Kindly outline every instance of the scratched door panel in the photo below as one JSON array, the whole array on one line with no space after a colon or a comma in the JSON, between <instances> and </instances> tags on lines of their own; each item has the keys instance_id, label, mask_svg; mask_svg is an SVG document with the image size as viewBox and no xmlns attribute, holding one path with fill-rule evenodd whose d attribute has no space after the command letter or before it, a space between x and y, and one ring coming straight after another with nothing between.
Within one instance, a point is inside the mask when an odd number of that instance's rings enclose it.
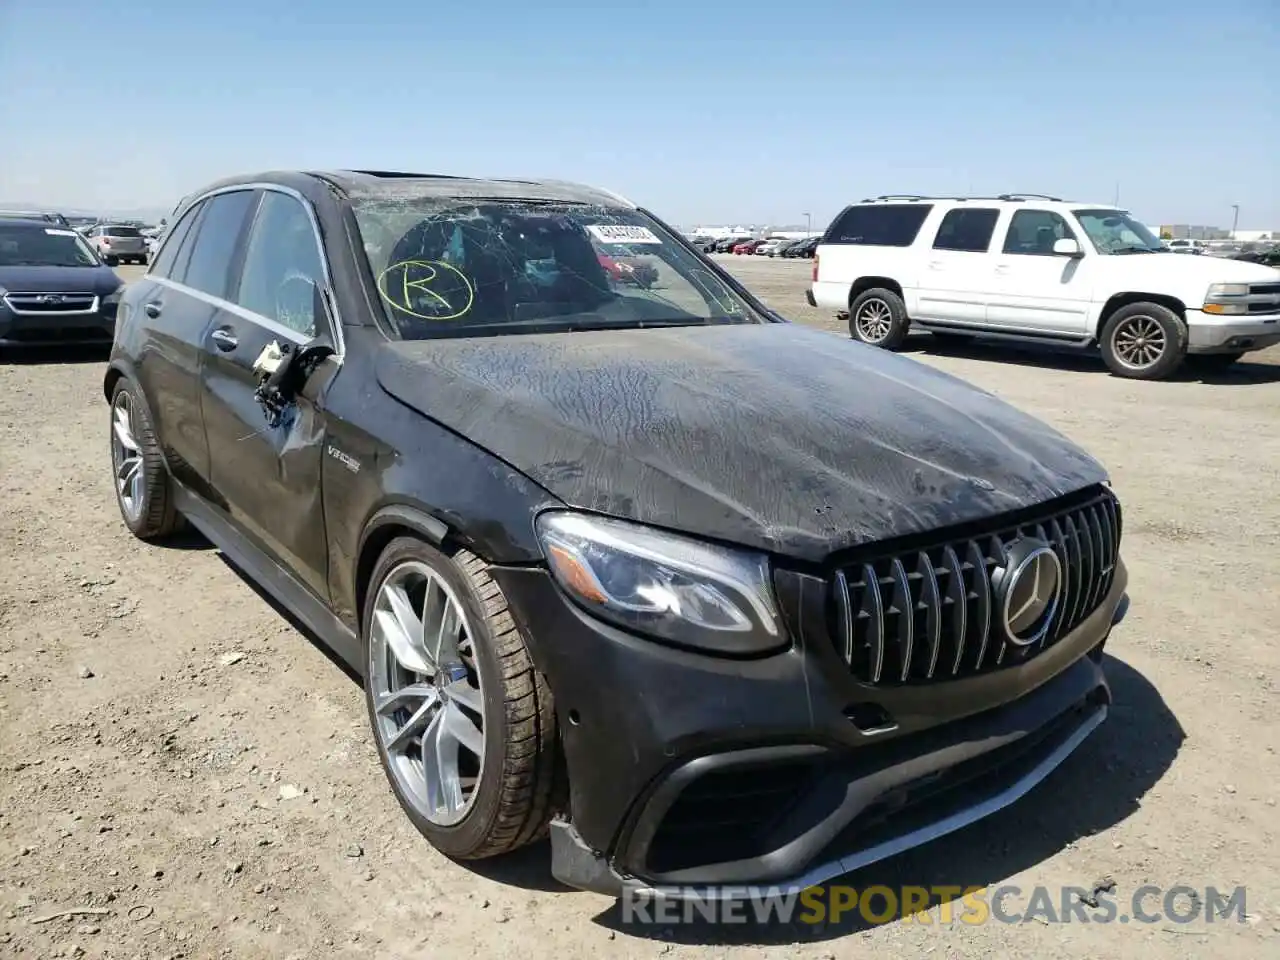
<instances>
[{"instance_id":1,"label":"scratched door panel","mask_svg":"<svg viewBox=\"0 0 1280 960\"><path fill-rule=\"evenodd\" d=\"M325 384L338 368L331 360L321 364L278 424L272 425L255 395L260 380L252 365L271 343L296 347L298 343L238 314L223 312L214 319L204 372L204 414L211 455L211 485L227 517L262 548L292 570L322 599L328 597L325 523L321 503L321 459L324 451L325 417L317 401ZM220 345L211 339L220 329L237 342L233 348L225 336Z\"/></svg>"}]
</instances>

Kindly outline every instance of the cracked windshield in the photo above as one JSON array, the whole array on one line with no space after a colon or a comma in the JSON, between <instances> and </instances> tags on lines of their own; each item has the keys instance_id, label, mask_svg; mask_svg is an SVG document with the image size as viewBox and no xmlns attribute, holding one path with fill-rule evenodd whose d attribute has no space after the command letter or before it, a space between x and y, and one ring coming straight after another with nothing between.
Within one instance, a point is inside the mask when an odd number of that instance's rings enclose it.
<instances>
[{"instance_id":1,"label":"cracked windshield","mask_svg":"<svg viewBox=\"0 0 1280 960\"><path fill-rule=\"evenodd\" d=\"M522 201L482 202L464 204L423 201L369 201L356 204L356 215L382 307L388 320L408 339L497 333L759 322L765 319L707 268L704 261L642 213L574 204L534 204Z\"/></svg>"}]
</instances>

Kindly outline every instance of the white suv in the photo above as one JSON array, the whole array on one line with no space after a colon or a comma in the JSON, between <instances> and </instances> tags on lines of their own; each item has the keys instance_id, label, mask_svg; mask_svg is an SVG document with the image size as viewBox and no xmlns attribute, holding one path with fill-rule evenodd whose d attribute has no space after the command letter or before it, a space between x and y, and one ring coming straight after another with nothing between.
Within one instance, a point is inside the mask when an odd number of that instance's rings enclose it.
<instances>
[{"instance_id":1,"label":"white suv","mask_svg":"<svg viewBox=\"0 0 1280 960\"><path fill-rule=\"evenodd\" d=\"M851 335L857 340L890 349L901 347L912 326L942 336L981 336L1084 347L1099 346L1107 366L1118 376L1156 380L1170 376L1189 357L1202 367L1225 367L1247 352L1280 343L1280 269L1217 257L1188 257L1169 254L1145 226L1114 206L1066 202L1052 197L1008 194L993 198L882 197L847 206L833 221L816 250L808 303L848 316Z\"/></svg>"}]
</instances>

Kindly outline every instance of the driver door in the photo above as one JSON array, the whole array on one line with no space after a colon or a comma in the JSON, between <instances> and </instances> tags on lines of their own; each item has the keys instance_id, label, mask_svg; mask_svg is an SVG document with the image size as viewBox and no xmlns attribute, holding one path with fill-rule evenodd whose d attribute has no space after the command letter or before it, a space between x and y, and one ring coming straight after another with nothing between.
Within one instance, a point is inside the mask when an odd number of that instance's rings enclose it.
<instances>
[{"instance_id":1,"label":"driver door","mask_svg":"<svg viewBox=\"0 0 1280 960\"><path fill-rule=\"evenodd\" d=\"M324 390L340 367L335 356L324 359L275 423L255 396L261 377L254 364L271 344L298 349L319 335L334 336L316 291L325 281L320 241L309 212L297 195L264 187L245 242L243 264L208 332L203 375L203 412L210 453L210 482L213 504L262 550L289 569L322 600L328 597L328 550L321 496L321 471L325 422L321 402Z\"/></svg>"},{"instance_id":2,"label":"driver door","mask_svg":"<svg viewBox=\"0 0 1280 960\"><path fill-rule=\"evenodd\" d=\"M994 260L992 278L988 285L987 324L996 330L1053 337L1079 339L1089 334L1096 256L1057 211L1021 207L1011 214L998 256L987 259ZM1075 239L1080 245L1080 256L1072 257L1054 253L1053 246L1057 239Z\"/></svg>"}]
</instances>

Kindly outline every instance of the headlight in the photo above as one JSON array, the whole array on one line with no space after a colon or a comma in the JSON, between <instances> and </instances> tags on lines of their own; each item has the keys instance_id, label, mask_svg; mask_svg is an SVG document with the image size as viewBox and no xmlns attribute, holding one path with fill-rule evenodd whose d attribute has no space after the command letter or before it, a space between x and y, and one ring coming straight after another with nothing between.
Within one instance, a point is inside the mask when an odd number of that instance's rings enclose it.
<instances>
[{"instance_id":1,"label":"headlight","mask_svg":"<svg viewBox=\"0 0 1280 960\"><path fill-rule=\"evenodd\" d=\"M1248 296L1250 292L1249 285L1240 283L1216 283L1208 288L1202 308L1203 312L1215 315L1242 315L1248 313L1248 304L1240 299Z\"/></svg>"},{"instance_id":2,"label":"headlight","mask_svg":"<svg viewBox=\"0 0 1280 960\"><path fill-rule=\"evenodd\" d=\"M783 647L787 642L780 627L769 579L769 562L763 555L724 548L629 523L568 512L547 512L537 519L537 533L554 578L570 597L590 612L624 627L681 645L725 654L756 654Z\"/></svg>"},{"instance_id":3,"label":"headlight","mask_svg":"<svg viewBox=\"0 0 1280 960\"><path fill-rule=\"evenodd\" d=\"M1210 285L1205 300L1212 300L1224 297L1238 297L1247 296L1250 291L1249 285L1240 283L1218 283Z\"/></svg>"}]
</instances>

